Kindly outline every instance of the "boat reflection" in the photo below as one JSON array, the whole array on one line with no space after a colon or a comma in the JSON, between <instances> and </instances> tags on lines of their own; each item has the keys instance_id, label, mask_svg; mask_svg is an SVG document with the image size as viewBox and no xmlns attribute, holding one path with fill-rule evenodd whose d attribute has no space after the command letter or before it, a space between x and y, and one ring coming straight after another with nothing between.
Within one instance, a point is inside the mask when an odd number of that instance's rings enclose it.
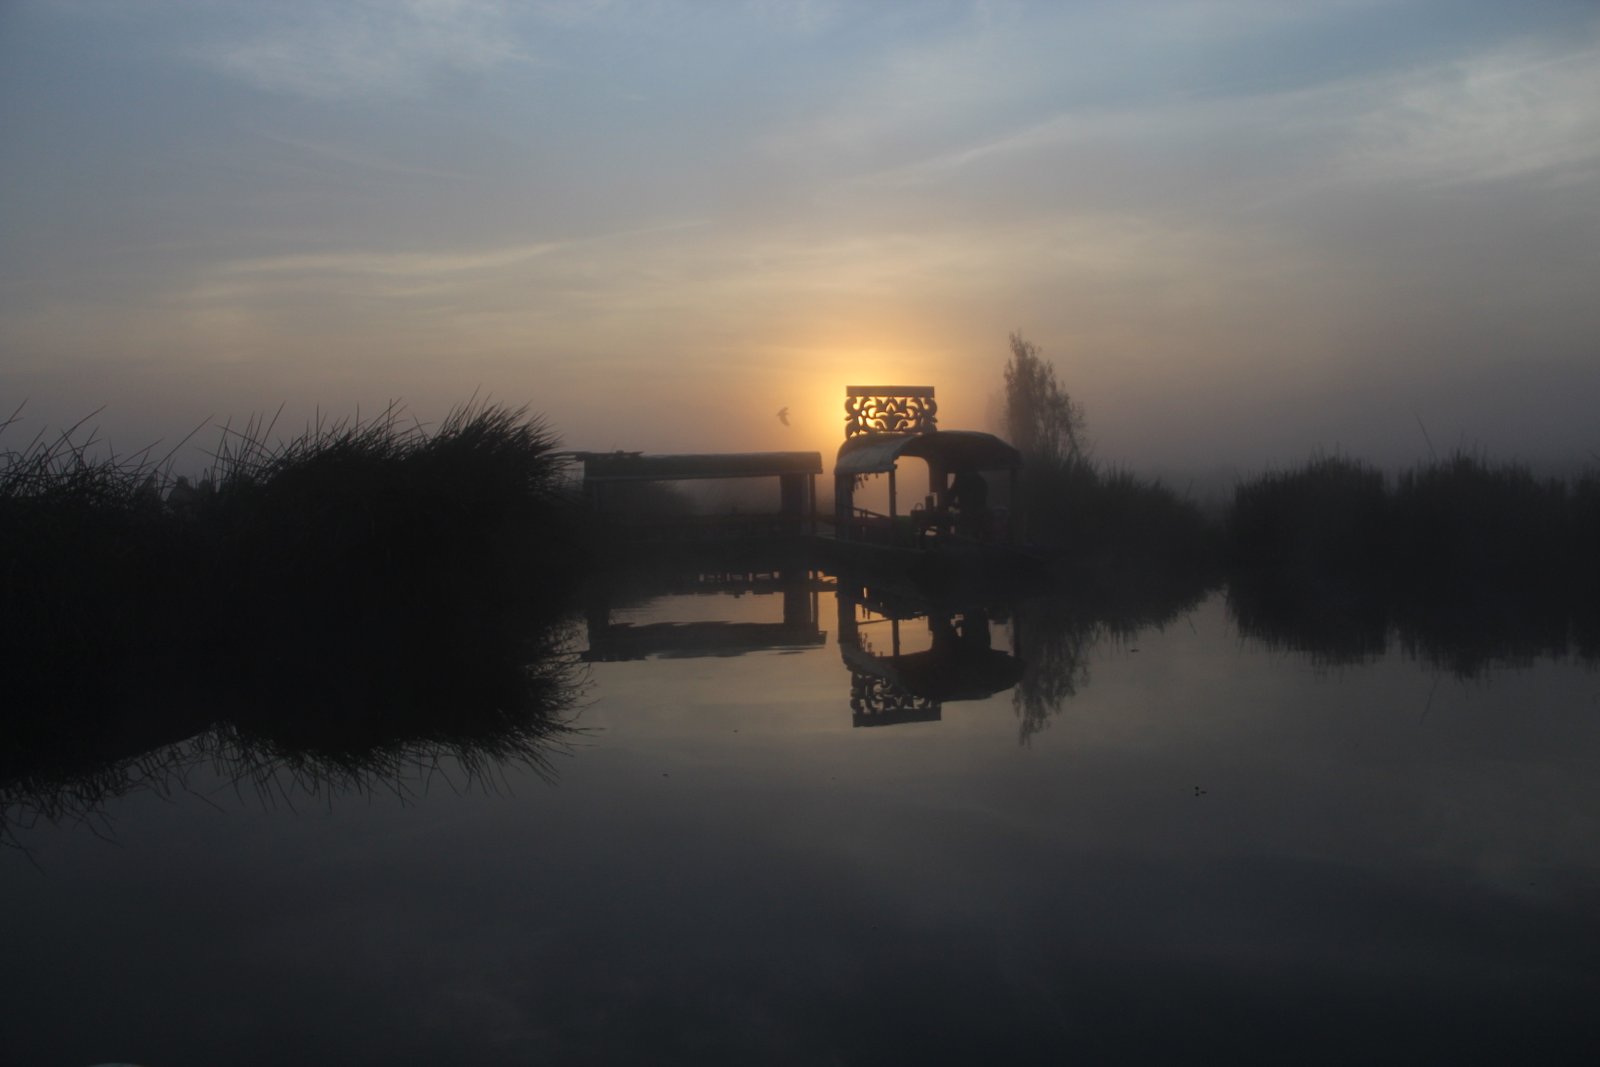
<instances>
[{"instance_id":1,"label":"boat reflection","mask_svg":"<svg viewBox=\"0 0 1600 1067\"><path fill-rule=\"evenodd\" d=\"M828 635L820 626L819 604L824 593L833 592L837 606L838 644L849 678L849 702L854 727L940 720L945 702L986 699L1015 687L1025 671L1015 649L995 648L995 621L1009 621L1008 606L984 602L967 590L964 600L934 600L904 585L846 573L831 576L803 565L759 570L659 570L647 575L634 572L624 581L596 584L590 591L587 612L588 645L579 658L590 663L739 656L751 653L799 651L824 645Z\"/></svg>"},{"instance_id":2,"label":"boat reflection","mask_svg":"<svg viewBox=\"0 0 1600 1067\"><path fill-rule=\"evenodd\" d=\"M865 727L940 720L944 703L986 699L1013 688L1023 677L1024 665L1016 653L1014 628L1011 651L995 648L991 620L997 609L983 604L939 604L885 594L841 576L836 592L840 655L851 676L850 701L853 727ZM907 651L912 629L925 647Z\"/></svg>"},{"instance_id":3,"label":"boat reflection","mask_svg":"<svg viewBox=\"0 0 1600 1067\"><path fill-rule=\"evenodd\" d=\"M658 574L647 584L621 587L598 583L590 591L587 608L588 647L580 656L586 662L610 662L662 658L728 657L754 652L795 649L823 645L827 636L819 627L819 591L825 587L814 571L803 567L766 571L698 571ZM711 598L731 598L780 596L783 611L779 621L716 618L637 623L614 615L632 604L674 594Z\"/></svg>"}]
</instances>

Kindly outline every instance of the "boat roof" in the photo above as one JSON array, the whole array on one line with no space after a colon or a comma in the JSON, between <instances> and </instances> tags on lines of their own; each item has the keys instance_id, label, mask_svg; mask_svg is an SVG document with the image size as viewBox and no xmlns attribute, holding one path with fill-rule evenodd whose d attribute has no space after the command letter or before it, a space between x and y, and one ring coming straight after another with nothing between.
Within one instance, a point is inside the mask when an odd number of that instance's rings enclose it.
<instances>
[{"instance_id":1,"label":"boat roof","mask_svg":"<svg viewBox=\"0 0 1600 1067\"><path fill-rule=\"evenodd\" d=\"M924 433L869 433L850 438L841 445L835 464L835 474L853 475L889 472L901 456L939 459L947 468L984 470L1014 469L1022 465L1019 451L995 435L977 431L955 430L938 430Z\"/></svg>"},{"instance_id":2,"label":"boat roof","mask_svg":"<svg viewBox=\"0 0 1600 1067\"><path fill-rule=\"evenodd\" d=\"M967 650L942 655L930 650L893 656L876 656L856 646L845 644L840 648L842 660L852 670L879 678L911 695L941 702L950 702L985 699L1013 688L1021 679L1024 669L1023 662L998 649Z\"/></svg>"}]
</instances>

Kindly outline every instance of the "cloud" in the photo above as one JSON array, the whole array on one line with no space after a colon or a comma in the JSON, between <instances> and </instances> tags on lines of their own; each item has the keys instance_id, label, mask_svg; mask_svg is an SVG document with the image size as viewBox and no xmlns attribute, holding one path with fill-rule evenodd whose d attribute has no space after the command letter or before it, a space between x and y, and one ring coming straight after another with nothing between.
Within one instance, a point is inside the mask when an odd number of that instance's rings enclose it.
<instances>
[{"instance_id":1,"label":"cloud","mask_svg":"<svg viewBox=\"0 0 1600 1067\"><path fill-rule=\"evenodd\" d=\"M1523 48L1475 56L1401 79L1357 119L1356 139L1346 167L1372 181L1411 180L1430 184L1449 185L1541 176L1559 180L1591 173L1600 157L1600 48L1552 55Z\"/></svg>"},{"instance_id":2,"label":"cloud","mask_svg":"<svg viewBox=\"0 0 1600 1067\"><path fill-rule=\"evenodd\" d=\"M488 250L399 253L312 253L266 257L236 261L225 266L222 273L233 276L262 275L287 275L314 285L317 276L338 275L361 275L379 277L441 277L469 272L504 269L548 253L563 246L558 242L543 242Z\"/></svg>"},{"instance_id":3,"label":"cloud","mask_svg":"<svg viewBox=\"0 0 1600 1067\"><path fill-rule=\"evenodd\" d=\"M484 72L528 57L517 48L504 5L494 0L364 0L353 4L308 5L297 17L247 33L242 40L216 41L197 50L197 58L207 66L263 90L314 99L417 97L443 77Z\"/></svg>"},{"instance_id":4,"label":"cloud","mask_svg":"<svg viewBox=\"0 0 1600 1067\"><path fill-rule=\"evenodd\" d=\"M1301 246L1300 259L1342 271L1337 258L1354 254L1366 271L1385 248L1406 250L1407 233L1460 244L1469 234L1501 241L1520 224L1531 241L1539 231L1542 194L1561 188L1568 194L1593 185L1600 169L1600 50L1581 40L1578 45L1526 44L1481 49L1447 64L1422 64L1307 84L1222 95L1183 95L1060 106L1042 114L1002 114L903 158L867 158L815 194L817 204L864 224L912 220L931 211L966 223L1058 229L1073 220L1118 217L1144 220L1163 230L1190 228L1197 220ZM1372 232L1373 212L1403 207L1413 212L1390 232ZM1475 190L1469 199L1432 196L1445 187ZM1351 247L1357 230L1369 238L1364 248Z\"/></svg>"},{"instance_id":5,"label":"cloud","mask_svg":"<svg viewBox=\"0 0 1600 1067\"><path fill-rule=\"evenodd\" d=\"M590 307L603 293L614 313L641 289L654 293L673 272L662 262L672 234L695 230L700 224L693 221L571 238L500 245L390 251L354 250L314 251L242 258L206 265L167 297L189 322L220 320L230 323L276 319L285 330L298 331L308 322L337 323L340 332L378 335L393 331L398 320L427 321L467 331L486 316L542 319L561 310ZM367 319L379 305L384 309L378 320Z\"/></svg>"}]
</instances>

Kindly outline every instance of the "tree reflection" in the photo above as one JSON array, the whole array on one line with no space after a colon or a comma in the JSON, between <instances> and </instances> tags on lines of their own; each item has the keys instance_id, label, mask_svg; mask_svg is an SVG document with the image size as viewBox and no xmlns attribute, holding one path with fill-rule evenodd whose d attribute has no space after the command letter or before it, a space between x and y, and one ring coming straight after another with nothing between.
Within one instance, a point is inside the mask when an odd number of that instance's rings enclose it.
<instances>
[{"instance_id":1,"label":"tree reflection","mask_svg":"<svg viewBox=\"0 0 1600 1067\"><path fill-rule=\"evenodd\" d=\"M1018 719L1018 741L1023 745L1029 745L1033 737L1048 726L1052 718L1089 680L1088 653L1101 635L1101 628L1095 620L1079 617L1064 600L1040 599L1025 604L1016 612L1016 627L1024 634L1028 653L1023 674L1012 696L1013 710Z\"/></svg>"},{"instance_id":2,"label":"tree reflection","mask_svg":"<svg viewBox=\"0 0 1600 1067\"><path fill-rule=\"evenodd\" d=\"M1020 647L1025 651L1026 668L1011 698L1018 721L1019 744L1028 745L1090 680L1088 663L1091 651L1101 640L1130 641L1143 629L1163 627L1197 605L1210 590L1202 580L1186 576L1179 581L1111 584L1103 583L1026 600L1016 605L1014 626Z\"/></svg>"}]
</instances>

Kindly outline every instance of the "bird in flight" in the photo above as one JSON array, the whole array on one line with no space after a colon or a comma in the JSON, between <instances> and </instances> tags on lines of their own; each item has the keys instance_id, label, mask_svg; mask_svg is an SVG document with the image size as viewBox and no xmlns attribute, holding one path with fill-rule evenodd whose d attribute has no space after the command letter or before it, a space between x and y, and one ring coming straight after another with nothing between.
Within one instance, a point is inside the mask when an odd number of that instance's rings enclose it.
<instances>
[{"instance_id":1,"label":"bird in flight","mask_svg":"<svg viewBox=\"0 0 1600 1067\"><path fill-rule=\"evenodd\" d=\"M777 412L777 418L786 426L790 426L789 417L789 408L786 405Z\"/></svg>"}]
</instances>

